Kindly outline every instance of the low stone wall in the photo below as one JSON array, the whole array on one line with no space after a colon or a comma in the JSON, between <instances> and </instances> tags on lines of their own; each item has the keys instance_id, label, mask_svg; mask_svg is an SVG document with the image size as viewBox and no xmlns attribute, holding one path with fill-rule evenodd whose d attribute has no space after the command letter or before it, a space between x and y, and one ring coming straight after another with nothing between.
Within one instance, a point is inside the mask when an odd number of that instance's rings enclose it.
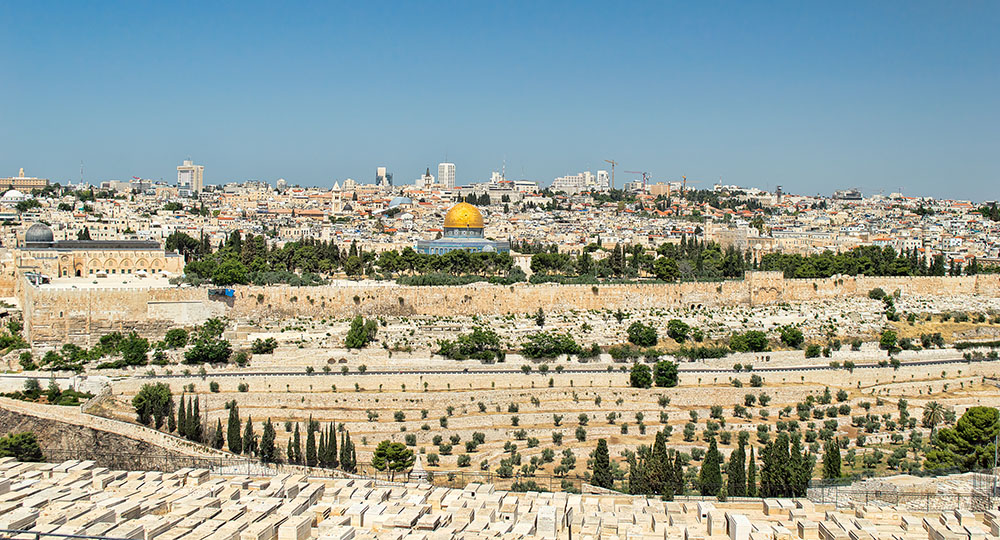
<instances>
[{"instance_id":1,"label":"low stone wall","mask_svg":"<svg viewBox=\"0 0 1000 540\"><path fill-rule=\"evenodd\" d=\"M92 456L95 451L111 453L136 454L148 453L171 456L226 457L226 454L148 428L97 416L81 413L79 408L42 405L0 398L0 433L34 432L38 438L41 447L65 450L79 449L82 455Z\"/></svg>"},{"instance_id":2,"label":"low stone wall","mask_svg":"<svg viewBox=\"0 0 1000 540\"><path fill-rule=\"evenodd\" d=\"M614 364L611 371L600 369L581 373L557 372L553 369L546 373L536 371L526 374L518 370L520 364L505 363L488 366L455 362L453 370L468 368L467 372L432 373L392 372L375 371L385 368L369 366L369 372L360 375L354 362L348 374L340 374L338 365L328 374L316 369L315 373L270 373L266 370L242 369L234 367L209 371L204 375L180 376L176 374L185 366L172 366L175 377L132 377L112 382L115 393L133 394L143 384L150 382L167 382L177 394L184 385L193 383L199 392L208 392L209 382L218 382L221 392L237 392L240 383L246 383L252 392L297 393L329 393L335 385L338 393L365 394L379 391L400 392L404 384L408 392L424 394L425 385L428 392L542 389L547 387L551 378L554 388L562 390L585 390L591 388L629 389L629 364ZM861 367L852 371L824 366L776 371L767 371L764 365L750 372L716 371L700 370L697 366L681 365L680 387L671 392L687 387L703 393L695 402L727 404L727 398L717 398L717 389L710 386L727 385L733 379L739 379L744 387L732 389L741 395L750 389L750 379L755 375L761 376L767 386L782 384L824 385L839 388L863 389L893 383L919 383L923 387L932 386L936 391L958 377L996 377L1000 369L1000 362L956 362L926 366L902 364L897 370L890 367ZM567 364L568 369L590 368L589 364ZM355 392L355 384L363 391ZM505 370L498 373L491 370Z\"/></svg>"}]
</instances>

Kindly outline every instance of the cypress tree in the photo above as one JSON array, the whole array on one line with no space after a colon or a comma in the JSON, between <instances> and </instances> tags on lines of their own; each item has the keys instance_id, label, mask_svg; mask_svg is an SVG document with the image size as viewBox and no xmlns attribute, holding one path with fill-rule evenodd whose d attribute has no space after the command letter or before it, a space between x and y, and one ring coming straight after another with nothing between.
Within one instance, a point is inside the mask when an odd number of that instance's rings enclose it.
<instances>
[{"instance_id":1,"label":"cypress tree","mask_svg":"<svg viewBox=\"0 0 1000 540\"><path fill-rule=\"evenodd\" d=\"M805 461L802 454L800 441L799 437L793 437L791 446L789 452L789 460L787 470L787 480L784 492L786 496L793 497L798 496L799 491L798 486L805 469Z\"/></svg>"},{"instance_id":2,"label":"cypress tree","mask_svg":"<svg viewBox=\"0 0 1000 540\"><path fill-rule=\"evenodd\" d=\"M214 436L213 441L213 448L222 450L224 442L222 427L221 423L221 419L217 419L217 425Z\"/></svg>"},{"instance_id":3,"label":"cypress tree","mask_svg":"<svg viewBox=\"0 0 1000 540\"><path fill-rule=\"evenodd\" d=\"M311 467L315 467L318 463L314 425L314 421L310 415L310 417L307 425L306 448L305 461L307 466Z\"/></svg>"},{"instance_id":4,"label":"cypress tree","mask_svg":"<svg viewBox=\"0 0 1000 540\"><path fill-rule=\"evenodd\" d=\"M341 435L341 440L339 461L342 469L346 470L349 463L349 449L347 445L347 440L346 438L347 434L346 429Z\"/></svg>"},{"instance_id":5,"label":"cypress tree","mask_svg":"<svg viewBox=\"0 0 1000 540\"><path fill-rule=\"evenodd\" d=\"M665 434L662 430L656 433L654 444L647 464L646 471L647 485L650 492L654 494L664 494L672 490L669 484L671 483L668 473L670 469L669 458L666 448L666 438Z\"/></svg>"},{"instance_id":6,"label":"cypress tree","mask_svg":"<svg viewBox=\"0 0 1000 540\"><path fill-rule=\"evenodd\" d=\"M167 427L168 427L168 432L173 433L176 429L177 426L173 404L171 401L169 408Z\"/></svg>"},{"instance_id":7,"label":"cypress tree","mask_svg":"<svg viewBox=\"0 0 1000 540\"><path fill-rule=\"evenodd\" d=\"M662 496L671 501L677 492L676 480L675 461L677 452L672 449L669 449L664 464L664 480Z\"/></svg>"},{"instance_id":8,"label":"cypress tree","mask_svg":"<svg viewBox=\"0 0 1000 540\"><path fill-rule=\"evenodd\" d=\"M610 458L606 440L602 438L598 440L597 447L594 454L592 482L595 486L612 489L614 482L613 476L611 471Z\"/></svg>"},{"instance_id":9,"label":"cypress tree","mask_svg":"<svg viewBox=\"0 0 1000 540\"><path fill-rule=\"evenodd\" d=\"M841 458L839 442L839 438L834 437L828 440L824 445L823 468L823 479L833 479L841 477Z\"/></svg>"},{"instance_id":10,"label":"cypress tree","mask_svg":"<svg viewBox=\"0 0 1000 540\"><path fill-rule=\"evenodd\" d=\"M234 401L231 405L229 412L227 431L228 446L230 451L235 454L241 454L243 451L243 442L241 436L241 423L239 417L238 407Z\"/></svg>"},{"instance_id":11,"label":"cypress tree","mask_svg":"<svg viewBox=\"0 0 1000 540\"><path fill-rule=\"evenodd\" d=\"M319 437L317 447L317 462L320 467L326 467L326 453L325 430L320 429L319 432Z\"/></svg>"},{"instance_id":12,"label":"cypress tree","mask_svg":"<svg viewBox=\"0 0 1000 540\"><path fill-rule=\"evenodd\" d=\"M727 467L727 495L737 497L741 497L746 495L746 481L745 460L745 444L741 439L738 447L731 455Z\"/></svg>"},{"instance_id":13,"label":"cypress tree","mask_svg":"<svg viewBox=\"0 0 1000 540\"><path fill-rule=\"evenodd\" d=\"M721 456L718 450L716 441L713 436L710 440L709 448L704 459L699 475L700 491L702 495L714 495L718 494L722 486L722 479L720 466L721 460Z\"/></svg>"},{"instance_id":14,"label":"cypress tree","mask_svg":"<svg viewBox=\"0 0 1000 540\"><path fill-rule=\"evenodd\" d=\"M301 445L299 425L300 424L296 423L293 438L293 442L292 449L294 453L294 460L290 459L291 462L295 464L302 464L302 458Z\"/></svg>"},{"instance_id":15,"label":"cypress tree","mask_svg":"<svg viewBox=\"0 0 1000 540\"><path fill-rule=\"evenodd\" d=\"M186 419L185 402L186 400L184 395L182 394L179 405L178 409L177 428L177 434L182 437L186 437L187 420Z\"/></svg>"},{"instance_id":16,"label":"cypress tree","mask_svg":"<svg viewBox=\"0 0 1000 540\"><path fill-rule=\"evenodd\" d=\"M765 447L762 453L762 465L760 473L760 496L765 497L780 497L785 496L787 488L791 485L790 460L788 445L789 441L787 433L781 433Z\"/></svg>"},{"instance_id":17,"label":"cypress tree","mask_svg":"<svg viewBox=\"0 0 1000 540\"><path fill-rule=\"evenodd\" d=\"M805 496L812 473L814 464L813 457L803 448L799 437L795 436L792 440L792 447L790 451L790 485L792 489L791 496L800 497Z\"/></svg>"},{"instance_id":18,"label":"cypress tree","mask_svg":"<svg viewBox=\"0 0 1000 540\"><path fill-rule=\"evenodd\" d=\"M192 400L189 396L186 406L185 421L183 427L183 436L190 440L193 432L193 405Z\"/></svg>"},{"instance_id":19,"label":"cypress tree","mask_svg":"<svg viewBox=\"0 0 1000 540\"><path fill-rule=\"evenodd\" d=\"M261 460L265 462L272 462L276 461L275 457L275 439L276 435L275 430L270 418L268 418L263 428L263 432L260 443L260 452L259 452Z\"/></svg>"},{"instance_id":20,"label":"cypress tree","mask_svg":"<svg viewBox=\"0 0 1000 540\"><path fill-rule=\"evenodd\" d=\"M754 448L751 445L749 461L747 469L747 476L746 495L749 497L757 497L758 493L757 486L757 468L755 462Z\"/></svg>"},{"instance_id":21,"label":"cypress tree","mask_svg":"<svg viewBox=\"0 0 1000 540\"><path fill-rule=\"evenodd\" d=\"M631 494L647 494L651 493L648 480L648 451L645 447L641 447L634 453L628 453L626 457L629 467L629 484L628 489Z\"/></svg>"},{"instance_id":22,"label":"cypress tree","mask_svg":"<svg viewBox=\"0 0 1000 540\"><path fill-rule=\"evenodd\" d=\"M762 498L773 497L774 490L772 486L776 475L772 457L775 452L774 448L775 444L775 440L770 440L761 451L761 457L760 482L759 493Z\"/></svg>"},{"instance_id":23,"label":"cypress tree","mask_svg":"<svg viewBox=\"0 0 1000 540\"><path fill-rule=\"evenodd\" d=\"M337 468L339 464L339 459L335 426L335 422L330 424L327 438L328 442L328 466L332 468Z\"/></svg>"},{"instance_id":24,"label":"cypress tree","mask_svg":"<svg viewBox=\"0 0 1000 540\"><path fill-rule=\"evenodd\" d=\"M200 397L196 396L194 401L193 410L193 415L189 420L191 423L191 439L196 442L203 442L203 429L201 424L200 409L199 402L200 404Z\"/></svg>"},{"instance_id":25,"label":"cypress tree","mask_svg":"<svg viewBox=\"0 0 1000 540\"><path fill-rule=\"evenodd\" d=\"M286 451L286 457L289 464L294 464L294 450L292 440L290 437L287 442Z\"/></svg>"},{"instance_id":26,"label":"cypress tree","mask_svg":"<svg viewBox=\"0 0 1000 540\"><path fill-rule=\"evenodd\" d=\"M194 427L193 400L190 396L188 399L186 415L185 419L184 434L185 438L193 441Z\"/></svg>"},{"instance_id":27,"label":"cypress tree","mask_svg":"<svg viewBox=\"0 0 1000 540\"><path fill-rule=\"evenodd\" d=\"M680 452L675 452L675 456L673 470L673 495L682 495L685 491L684 468Z\"/></svg>"},{"instance_id":28,"label":"cypress tree","mask_svg":"<svg viewBox=\"0 0 1000 540\"><path fill-rule=\"evenodd\" d=\"M244 431L243 440L243 447L244 453L248 456L253 456L257 450L257 442L256 437L253 432L252 417L248 416Z\"/></svg>"},{"instance_id":29,"label":"cypress tree","mask_svg":"<svg viewBox=\"0 0 1000 540\"><path fill-rule=\"evenodd\" d=\"M341 447L341 468L348 472L355 472L357 463L355 446L351 440L349 432L345 431Z\"/></svg>"}]
</instances>

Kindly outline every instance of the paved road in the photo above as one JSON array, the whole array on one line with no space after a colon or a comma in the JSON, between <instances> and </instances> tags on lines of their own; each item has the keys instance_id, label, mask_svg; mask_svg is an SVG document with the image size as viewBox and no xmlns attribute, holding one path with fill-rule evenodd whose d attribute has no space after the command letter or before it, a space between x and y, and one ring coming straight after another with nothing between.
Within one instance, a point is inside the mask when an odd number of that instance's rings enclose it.
<instances>
[{"instance_id":1,"label":"paved road","mask_svg":"<svg viewBox=\"0 0 1000 540\"><path fill-rule=\"evenodd\" d=\"M496 375L513 374L522 374L522 369L492 369L480 370L460 369L394 370L367 370L363 372L353 370L347 373L353 376L418 375L442 375L471 373ZM303 369L296 371L251 371L210 373L210 377L246 377L269 376L274 377L307 375ZM830 370L837 371L845 369L826 366L804 366L800 367L754 367L751 373L773 373ZM959 355L954 358L904 362L902 367L963 364L969 363ZM680 366L678 370L682 373L704 374L717 373L738 373L731 368L687 368ZM607 373L608 369L568 368L560 372L564 374L594 374ZM201 376L193 372L191 375L177 374L139 375L145 378L187 378ZM314 376L344 376L340 371L321 372L316 371L308 375ZM856 369L869 369L881 367L876 363L854 365ZM617 371L620 366L627 366L627 363L617 365L612 371ZM535 369L530 373L543 375L541 371ZM553 368L545 374L557 373Z\"/></svg>"}]
</instances>

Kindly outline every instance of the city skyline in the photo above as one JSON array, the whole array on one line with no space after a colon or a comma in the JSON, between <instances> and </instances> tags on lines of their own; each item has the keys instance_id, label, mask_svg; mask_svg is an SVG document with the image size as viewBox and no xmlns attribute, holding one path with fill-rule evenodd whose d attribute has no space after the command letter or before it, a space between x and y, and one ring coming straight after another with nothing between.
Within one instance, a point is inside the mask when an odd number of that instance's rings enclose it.
<instances>
[{"instance_id":1,"label":"city skyline","mask_svg":"<svg viewBox=\"0 0 1000 540\"><path fill-rule=\"evenodd\" d=\"M402 185L443 161L456 163L456 185L485 180L505 162L508 178L527 178L548 186L555 177L608 168L603 159L618 160L617 185L634 178L623 170L650 171L653 182L700 178L703 187L716 181L811 195L857 185L868 195L880 191L976 200L993 199L1000 166L993 155L1000 144L1000 75L995 65L1000 46L992 31L1000 18L997 5L855 4L827 9L788 3L760 12L746 6L635 4L386 5L336 6L301 4L294 10L252 4L241 14L193 4L184 7L108 5L6 5L0 15L20 29L0 38L5 54L0 66L20 83L0 88L0 102L18 105L3 112L8 129L0 132L0 174L13 175L21 167L54 181L78 180L81 160L88 182L140 176L170 181L184 158L206 166L206 184L257 179L327 187L347 177L369 183L375 167L385 165Z\"/></svg>"}]
</instances>

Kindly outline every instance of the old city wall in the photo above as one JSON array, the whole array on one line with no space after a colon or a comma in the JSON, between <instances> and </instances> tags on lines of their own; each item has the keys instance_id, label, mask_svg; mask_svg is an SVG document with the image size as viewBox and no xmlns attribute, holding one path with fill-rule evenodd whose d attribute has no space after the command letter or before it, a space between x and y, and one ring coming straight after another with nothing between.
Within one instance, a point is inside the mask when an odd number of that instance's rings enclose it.
<instances>
[{"instance_id":1,"label":"old city wall","mask_svg":"<svg viewBox=\"0 0 1000 540\"><path fill-rule=\"evenodd\" d=\"M567 309L641 309L692 304L715 305L724 297L728 303L745 303L749 301L746 284L742 280L716 283L686 283L667 285L560 285L556 284L503 286L491 285L416 287L396 285L292 288L288 287L250 287L237 289L232 311L234 316L254 318L261 317L320 316L357 314L370 315L411 315L448 316L473 313L496 314L535 312L539 307L546 310Z\"/></svg>"},{"instance_id":2,"label":"old city wall","mask_svg":"<svg viewBox=\"0 0 1000 540\"><path fill-rule=\"evenodd\" d=\"M102 335L115 331L136 331L143 335L158 338L172 327L197 325L212 316L223 316L226 312L226 304L208 299L207 289L187 288L151 288L145 289L111 288L62 289L54 288L39 288L28 285L22 287L21 298L27 335L32 344L52 344L73 343L83 346L92 346Z\"/></svg>"},{"instance_id":3,"label":"old city wall","mask_svg":"<svg viewBox=\"0 0 1000 540\"><path fill-rule=\"evenodd\" d=\"M863 296L874 287L907 295L1000 295L1000 274L959 277L836 277L824 279L786 279L778 272L754 272L739 281L662 284L564 285L553 284L508 286L477 284L466 286L413 287L393 284L366 284L307 287L237 287L233 298L209 296L206 288L123 289L119 288L65 289L22 285L20 293L29 339L35 344L54 344L69 342L88 345L106 332L135 330L151 337L160 337L169 327L195 325L210 317L226 315L234 319L253 320L306 316L321 317L343 317L356 314L397 316L422 315L447 317L457 314L488 314L529 313L537 310L644 309L659 307L754 305Z\"/></svg>"},{"instance_id":4,"label":"old city wall","mask_svg":"<svg viewBox=\"0 0 1000 540\"><path fill-rule=\"evenodd\" d=\"M657 307L707 306L744 304L751 305L864 296L874 287L881 287L890 293L899 290L901 294L944 295L1000 294L1000 276L878 278L874 277L843 277L823 279L786 279L776 272L755 272L742 281L710 282L690 282L669 284L560 285L556 284L503 286L478 284L469 286L417 287L390 285L335 287L246 287L237 289L231 312L236 317L342 316L350 314L377 315L414 315L449 316L459 313L505 314L534 312L538 309L647 309Z\"/></svg>"}]
</instances>

